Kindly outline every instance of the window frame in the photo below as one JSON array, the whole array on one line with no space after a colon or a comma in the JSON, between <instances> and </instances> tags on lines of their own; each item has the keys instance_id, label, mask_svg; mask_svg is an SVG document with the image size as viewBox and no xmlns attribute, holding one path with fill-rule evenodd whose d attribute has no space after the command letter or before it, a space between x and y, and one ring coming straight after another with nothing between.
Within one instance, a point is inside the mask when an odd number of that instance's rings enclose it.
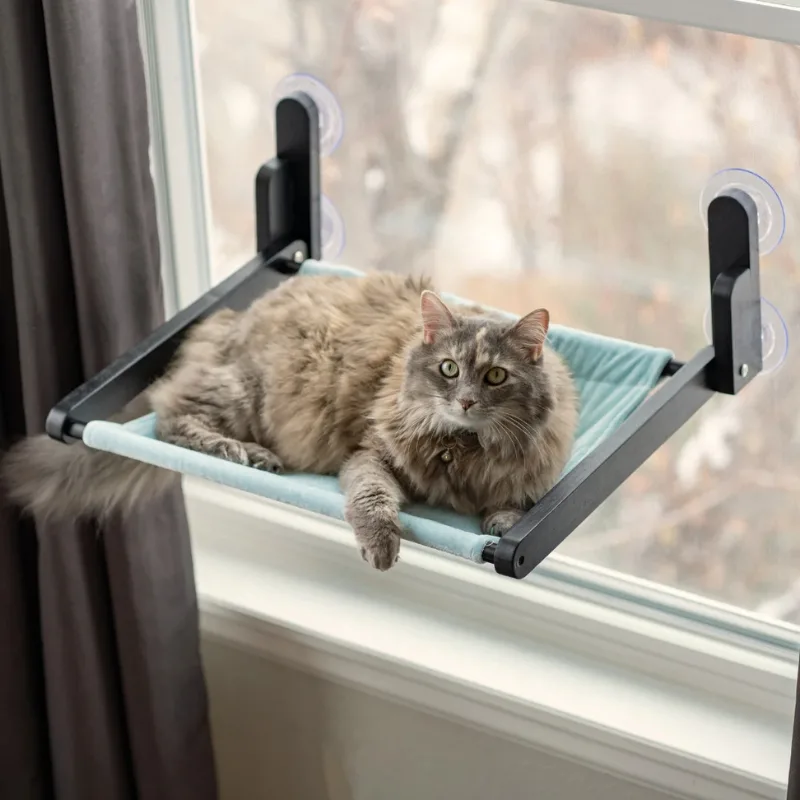
<instances>
[{"instance_id":1,"label":"window frame","mask_svg":"<svg viewBox=\"0 0 800 800\"><path fill-rule=\"evenodd\" d=\"M548 0L554 2L682 25L788 43L800 44L800 0L779 0L773 3L762 0Z\"/></svg>"},{"instance_id":2,"label":"window frame","mask_svg":"<svg viewBox=\"0 0 800 800\"><path fill-rule=\"evenodd\" d=\"M202 123L202 99L197 89L198 66L195 39L194 4L189 0L137 0L141 44L147 77L151 141L151 158L153 177L156 188L162 276L164 282L165 310L169 317L188 305L211 288L210 205L205 160L205 142Z\"/></svg>"},{"instance_id":3,"label":"window frame","mask_svg":"<svg viewBox=\"0 0 800 800\"><path fill-rule=\"evenodd\" d=\"M590 651L605 662L628 670L630 679L655 681L677 693L701 692L746 725L746 710L769 716L776 725L784 724L794 702L798 637L794 627L770 622L740 610L554 554L534 572L541 602L519 601L528 588L515 589L500 577L405 544L411 554L398 579L389 578L398 611L404 606L403 592L414 593L414 580L424 580L429 587L440 580L440 590L431 589L439 611L453 606L450 592L483 597L491 604L514 610L513 626L493 626L493 633L513 642L512 627L550 642L566 655ZM201 99L197 91L193 0L139 0L142 43L148 75L154 180L157 188L167 313L172 314L211 288L210 212L204 156ZM252 605L246 609L235 585L214 575L244 561L241 548L246 549L253 570L268 553L253 535L225 538L215 524L220 515L269 532L264 541L281 542L274 532L293 532L309 545L308 562L313 565L352 562L354 580L372 583L374 576L365 574L343 526L331 520L311 519L310 515L189 479L185 483L205 631L214 636L248 639L269 614L276 615L271 637L281 625L278 602L267 593L252 597ZM800 0L771 3L753 0L547 0L550 1L800 45ZM640 752L628 770L630 752L620 756L614 770L669 790L688 793L692 776L697 776L697 758L686 779L679 776L688 762L650 780L647 772L656 762ZM780 797L778 785L755 778L740 784L741 795L726 793L710 771L696 797ZM333 634L321 627L306 642L318 654L325 652L325 637ZM512 715L494 727L497 732L514 736ZM427 667L421 660L409 674L424 683ZM410 702L421 693L398 680L408 691L397 695ZM323 581L331 569L314 569L315 580ZM570 757L584 758L564 745L560 752ZM546 747L545 740L531 735L528 741ZM487 693L485 710L492 712Z\"/></svg>"},{"instance_id":4,"label":"window frame","mask_svg":"<svg viewBox=\"0 0 800 800\"><path fill-rule=\"evenodd\" d=\"M198 90L194 0L138 0L142 48L148 80L153 169L157 192L166 309L169 316L212 288L208 226L211 218L204 154L201 99ZM556 554L536 570L539 575L547 574L578 592L582 587L603 585L609 597L617 596L620 602L627 603L632 597L647 605L653 613L676 613L690 626L696 623L703 627L710 618L729 636L749 636L768 647L792 653L800 648L792 626L764 621L751 614L685 594L667 587L655 589L653 584L626 576L621 582L618 575L596 568L589 581L584 565ZM769 39L800 44L800 0L769 2L762 0L606 0L546 0L555 2ZM704 606L701 615L692 612L700 605ZM669 595L669 604L658 602Z\"/></svg>"},{"instance_id":5,"label":"window frame","mask_svg":"<svg viewBox=\"0 0 800 800\"><path fill-rule=\"evenodd\" d=\"M195 38L194 0L138 0L141 38L149 86L153 169L159 197L159 224L162 246L162 271L165 283L165 302L168 314L174 314L212 287L210 229L211 214L206 170L201 98L197 90L197 57ZM545 0L565 4L800 45L800 0L779 0L773 3L762 0Z\"/></svg>"}]
</instances>

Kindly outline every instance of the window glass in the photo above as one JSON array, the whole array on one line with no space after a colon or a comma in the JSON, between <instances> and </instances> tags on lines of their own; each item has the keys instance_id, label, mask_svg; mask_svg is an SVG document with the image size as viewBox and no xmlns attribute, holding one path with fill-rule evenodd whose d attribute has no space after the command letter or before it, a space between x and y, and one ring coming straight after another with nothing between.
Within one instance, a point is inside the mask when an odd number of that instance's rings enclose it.
<instances>
[{"instance_id":1,"label":"window glass","mask_svg":"<svg viewBox=\"0 0 800 800\"><path fill-rule=\"evenodd\" d=\"M274 99L298 81L312 81L326 114L324 172L326 257L354 265L433 275L442 288L520 313L545 305L556 322L671 349L683 360L705 345L704 319L708 305L706 235L701 214L701 194L718 171L734 168L758 172L779 194L787 222L784 237L780 203L763 191L772 215L768 253L762 257L767 363L771 368L736 398L717 397L639 470L558 552L794 622L800 622L800 366L791 341L800 326L799 236L793 223L800 192L800 54L793 46L534 0L228 0L196 0L197 37L212 222L211 239L216 280L249 258L254 251L253 180L259 164L272 156Z\"/></svg>"}]
</instances>

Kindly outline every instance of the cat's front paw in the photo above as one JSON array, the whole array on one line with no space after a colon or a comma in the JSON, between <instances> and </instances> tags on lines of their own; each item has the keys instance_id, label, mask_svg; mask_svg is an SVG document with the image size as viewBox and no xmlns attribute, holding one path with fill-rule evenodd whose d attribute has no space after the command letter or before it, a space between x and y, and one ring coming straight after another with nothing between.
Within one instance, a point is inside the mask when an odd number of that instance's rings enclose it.
<instances>
[{"instance_id":1,"label":"cat's front paw","mask_svg":"<svg viewBox=\"0 0 800 800\"><path fill-rule=\"evenodd\" d=\"M383 523L364 527L354 527L356 538L363 559L373 567L381 571L385 571L391 568L398 559L401 537L401 531L400 526L392 523Z\"/></svg>"},{"instance_id":2,"label":"cat's front paw","mask_svg":"<svg viewBox=\"0 0 800 800\"><path fill-rule=\"evenodd\" d=\"M481 525L483 534L501 537L511 529L525 513L516 509L504 509L487 514L483 519Z\"/></svg>"},{"instance_id":3,"label":"cat's front paw","mask_svg":"<svg viewBox=\"0 0 800 800\"><path fill-rule=\"evenodd\" d=\"M243 443L227 438L222 437L212 441L205 445L203 449L206 454L214 456L233 463L247 465L249 462L247 451Z\"/></svg>"},{"instance_id":4,"label":"cat's front paw","mask_svg":"<svg viewBox=\"0 0 800 800\"><path fill-rule=\"evenodd\" d=\"M244 443L245 448L250 466L263 471L279 474L283 472L283 464L279 457L270 450L257 444L251 443Z\"/></svg>"},{"instance_id":5,"label":"cat's front paw","mask_svg":"<svg viewBox=\"0 0 800 800\"><path fill-rule=\"evenodd\" d=\"M399 554L400 541L399 537L385 539L369 547L361 547L361 554L363 559L373 567L381 571L385 571L392 567L398 560Z\"/></svg>"}]
</instances>

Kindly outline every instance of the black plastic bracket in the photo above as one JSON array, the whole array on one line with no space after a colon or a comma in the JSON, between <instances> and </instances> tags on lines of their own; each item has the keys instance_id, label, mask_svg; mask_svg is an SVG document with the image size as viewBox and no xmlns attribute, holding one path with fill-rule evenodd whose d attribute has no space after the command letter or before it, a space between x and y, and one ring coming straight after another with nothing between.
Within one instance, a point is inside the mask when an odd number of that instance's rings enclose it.
<instances>
[{"instance_id":1,"label":"black plastic bracket","mask_svg":"<svg viewBox=\"0 0 800 800\"><path fill-rule=\"evenodd\" d=\"M712 328L712 344L682 366L668 365L665 375L671 375L624 423L558 483L496 544L487 545L483 553L484 561L493 563L498 573L522 579L548 556L639 467L717 392L736 394L762 370L762 360L757 210L752 198L738 190L730 190L711 202L708 212L708 227Z\"/></svg>"},{"instance_id":2,"label":"black plastic bracket","mask_svg":"<svg viewBox=\"0 0 800 800\"><path fill-rule=\"evenodd\" d=\"M711 201L708 211L708 230L710 275L712 335L715 357L709 376L711 388L720 393L735 394L751 381L762 369L760 270L759 265L757 208L750 196L739 190L733 189Z\"/></svg>"},{"instance_id":3,"label":"black plastic bracket","mask_svg":"<svg viewBox=\"0 0 800 800\"><path fill-rule=\"evenodd\" d=\"M222 308L245 308L255 299L296 272L304 259L320 257L321 228L320 205L319 120L316 105L305 93L294 93L281 100L276 107L276 141L277 157L261 168L256 178L256 220L259 255L155 330L141 342L69 394L53 407L46 420L46 431L52 438L68 443L81 439L86 424L93 420L106 419L117 413L163 374L190 328L197 322Z\"/></svg>"},{"instance_id":4,"label":"black plastic bracket","mask_svg":"<svg viewBox=\"0 0 800 800\"><path fill-rule=\"evenodd\" d=\"M321 258L321 193L319 120L317 106L308 95L297 91L278 102L276 109L276 144L277 156L262 166L256 177L256 241L258 253L265 252L273 243L289 236L307 243L307 257L315 259Z\"/></svg>"}]
</instances>

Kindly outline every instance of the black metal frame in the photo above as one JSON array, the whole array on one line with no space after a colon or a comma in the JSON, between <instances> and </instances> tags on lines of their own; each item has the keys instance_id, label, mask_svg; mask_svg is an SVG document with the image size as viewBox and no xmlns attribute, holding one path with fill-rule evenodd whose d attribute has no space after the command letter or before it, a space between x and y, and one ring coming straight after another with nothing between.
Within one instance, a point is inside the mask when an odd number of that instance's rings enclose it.
<instances>
[{"instance_id":1,"label":"black metal frame","mask_svg":"<svg viewBox=\"0 0 800 800\"><path fill-rule=\"evenodd\" d=\"M257 256L226 279L162 325L137 345L57 403L47 416L46 431L52 438L68 443L81 439L85 425L92 420L106 419L119 411L163 373L190 327L223 307L240 309L296 272L305 258L319 258L321 254L320 166L319 119L316 104L306 95L298 92L281 99L276 108L276 157L261 167L257 175L255 189Z\"/></svg>"},{"instance_id":2,"label":"black metal frame","mask_svg":"<svg viewBox=\"0 0 800 800\"><path fill-rule=\"evenodd\" d=\"M496 544L487 545L482 556L501 574L522 579L544 559L629 476L716 393L736 394L762 370L758 237L756 206L750 196L738 190L731 190L712 201L708 210L712 343L685 364L671 362L664 371L664 382L628 419L550 491ZM80 439L89 420L109 418L150 385L165 370L190 326L222 307L241 308L297 271L304 259L321 257L319 124L317 108L309 96L297 92L281 100L276 109L277 157L258 170L256 189L257 256L57 404L49 413L45 429L51 437L67 443Z\"/></svg>"},{"instance_id":3,"label":"black metal frame","mask_svg":"<svg viewBox=\"0 0 800 800\"><path fill-rule=\"evenodd\" d=\"M744 192L733 189L711 201L708 211L708 230L712 327L712 344L676 370L661 387L642 403L626 421L568 474L495 545L487 546L483 559L492 562L499 573L518 578L526 576L716 393L736 394L762 370L761 321L757 211L754 201Z\"/></svg>"}]
</instances>

